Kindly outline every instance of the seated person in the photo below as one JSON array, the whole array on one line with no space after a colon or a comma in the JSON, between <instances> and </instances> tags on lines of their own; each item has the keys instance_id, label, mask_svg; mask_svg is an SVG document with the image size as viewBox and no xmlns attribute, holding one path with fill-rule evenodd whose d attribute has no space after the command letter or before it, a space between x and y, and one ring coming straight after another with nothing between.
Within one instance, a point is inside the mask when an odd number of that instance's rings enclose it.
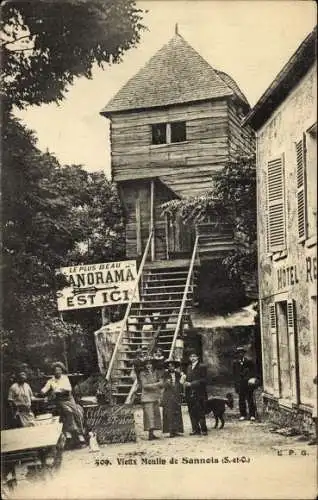
<instances>
[{"instance_id":1,"label":"seated person","mask_svg":"<svg viewBox=\"0 0 318 500\"><path fill-rule=\"evenodd\" d=\"M63 427L63 431L67 438L73 437L77 439L81 444L85 444L83 422L83 410L80 405L76 404L72 394L72 388L69 379L65 374L66 369L62 362L58 362L53 365L54 375L46 384L41 391L42 394L50 393L53 397L57 407Z\"/></svg>"}]
</instances>

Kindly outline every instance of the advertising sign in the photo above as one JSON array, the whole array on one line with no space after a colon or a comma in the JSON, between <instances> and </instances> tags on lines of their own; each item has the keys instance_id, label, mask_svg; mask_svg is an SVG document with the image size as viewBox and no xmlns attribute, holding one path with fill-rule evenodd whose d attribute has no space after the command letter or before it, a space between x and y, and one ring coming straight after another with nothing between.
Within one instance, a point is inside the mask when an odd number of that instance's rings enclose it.
<instances>
[{"instance_id":1,"label":"advertising sign","mask_svg":"<svg viewBox=\"0 0 318 500\"><path fill-rule=\"evenodd\" d=\"M56 272L63 274L67 280L68 286L58 291L57 296L57 305L59 311L64 311L94 307L103 307L118 304L123 304L129 302L136 284L137 272L136 260L125 261L95 264L66 267L61 268ZM139 303L139 292L137 288L134 301Z\"/></svg>"},{"instance_id":2,"label":"advertising sign","mask_svg":"<svg viewBox=\"0 0 318 500\"><path fill-rule=\"evenodd\" d=\"M136 440L134 413L132 407L122 406L99 405L99 406L84 408L86 425L88 429L96 432L98 444L109 444L118 443L135 442Z\"/></svg>"}]
</instances>

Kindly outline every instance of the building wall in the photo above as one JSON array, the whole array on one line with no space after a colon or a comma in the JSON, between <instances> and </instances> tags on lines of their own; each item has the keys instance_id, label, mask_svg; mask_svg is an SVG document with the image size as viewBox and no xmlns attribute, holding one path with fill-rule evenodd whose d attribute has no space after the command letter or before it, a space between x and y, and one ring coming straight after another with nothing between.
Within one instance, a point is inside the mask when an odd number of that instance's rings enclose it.
<instances>
[{"instance_id":1,"label":"building wall","mask_svg":"<svg viewBox=\"0 0 318 500\"><path fill-rule=\"evenodd\" d=\"M225 99L203 102L197 102L189 104L132 112L119 113L111 115L111 132L112 170L113 180L118 182L127 180L147 178L156 176L161 178L169 187L182 197L196 194L210 188L213 173L224 166L225 162L229 159L231 129L231 150L241 148L249 151L254 148L254 143L250 141L251 131L240 127L239 120L235 115L241 113L238 105ZM151 124L162 123L169 123L174 121L186 121L186 141L178 143L152 145Z\"/></svg>"},{"instance_id":2,"label":"building wall","mask_svg":"<svg viewBox=\"0 0 318 500\"><path fill-rule=\"evenodd\" d=\"M316 138L308 129L317 122L316 111L317 104L316 89L316 68L312 67L285 100L257 133L257 169L259 276L263 361L263 378L265 395L277 402L278 406L311 413L316 403L316 387L313 383L313 379L316 374L317 344L317 324L314 318L317 310L317 255L316 250L317 234L316 225L317 203L315 194L317 175L317 167L315 147ZM271 253L268 248L267 179L267 168L268 162L282 155L284 159L286 237L285 249ZM299 240L298 229L296 151L296 143L302 138L305 133L307 148L307 203L308 235L303 241ZM286 323L285 310L287 300L293 300L295 328L293 333L292 324ZM276 330L270 315L274 302L276 306ZM298 396L293 393L292 386L294 379L298 385ZM293 344L295 348L295 357L293 351Z\"/></svg>"}]
</instances>

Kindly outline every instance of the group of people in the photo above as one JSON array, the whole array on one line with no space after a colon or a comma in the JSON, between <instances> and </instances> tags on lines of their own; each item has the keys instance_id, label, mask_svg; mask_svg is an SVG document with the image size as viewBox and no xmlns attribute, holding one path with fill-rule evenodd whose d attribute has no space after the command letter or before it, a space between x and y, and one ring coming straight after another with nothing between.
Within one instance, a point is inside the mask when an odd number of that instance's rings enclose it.
<instances>
[{"instance_id":1,"label":"group of people","mask_svg":"<svg viewBox=\"0 0 318 500\"><path fill-rule=\"evenodd\" d=\"M63 425L63 431L66 437L75 439L81 444L85 444L83 421L83 408L75 402L72 392L72 388L63 363L57 362L52 366L54 374L47 382L41 390L37 398L33 395L33 391L27 381L26 371L20 371L17 375L17 381L9 387L8 400L11 411L11 414L14 427L26 427L35 425L35 416L32 410L32 402L39 398L48 396L53 403Z\"/></svg>"},{"instance_id":2,"label":"group of people","mask_svg":"<svg viewBox=\"0 0 318 500\"><path fill-rule=\"evenodd\" d=\"M192 428L191 435L207 435L206 417L207 385L207 370L205 365L201 363L195 350L190 350L188 366L183 372L180 361L165 359L161 349L157 349L152 356L148 356L147 349L139 349L134 364L138 385L141 390L141 401L143 408L144 430L148 432L149 440L158 439L153 431L160 430L171 437L175 437L184 433L183 419L181 410L184 399L186 403ZM48 397L52 401L63 425L63 431L66 437L75 439L79 444L85 444L84 431L84 416L82 407L75 401L72 392L72 388L63 363L58 362L53 365L54 374L47 382L41 390L39 396ZM234 364L234 375L235 389L239 397L240 421L248 418L255 421L256 411L254 394L255 384L250 382L255 376L253 363L246 357L244 348L237 348L238 357ZM31 388L27 381L26 373L22 370L18 375L16 383L12 384L9 390L8 399L15 427L33 426L35 422L35 417L32 411L32 403L35 399ZM162 406L162 416L160 410Z\"/></svg>"},{"instance_id":3,"label":"group of people","mask_svg":"<svg viewBox=\"0 0 318 500\"><path fill-rule=\"evenodd\" d=\"M135 371L141 390L141 401L143 408L144 430L148 432L149 441L157 438L153 431L160 430L171 437L179 436L184 433L183 419L181 407L184 396L187 403L192 429L191 435L207 435L207 429L205 415L205 404L207 397L207 371L205 365L199 362L199 357L194 350L189 353L190 364L185 372L182 371L180 361L165 359L160 349L157 349L152 358L143 353L139 354L135 362ZM161 418L160 406L162 406L162 416Z\"/></svg>"},{"instance_id":4,"label":"group of people","mask_svg":"<svg viewBox=\"0 0 318 500\"><path fill-rule=\"evenodd\" d=\"M149 440L157 439L154 430L160 430L171 437L175 437L184 433L183 420L181 408L183 400L186 402L192 429L190 435L207 435L206 414L207 388L207 367L200 362L196 350L191 350L189 354L189 364L186 370L182 371L180 362L173 360L165 360L161 350L157 349L152 357L147 356L147 351L138 351L134 366L138 382L141 389L141 402L143 406L144 430L149 432ZM255 390L257 383L254 364L246 355L246 350L242 347L237 347L237 356L233 364L234 387L238 395L239 402L240 420L244 420L248 418L252 421L256 418ZM162 417L161 419L160 405L162 409Z\"/></svg>"}]
</instances>

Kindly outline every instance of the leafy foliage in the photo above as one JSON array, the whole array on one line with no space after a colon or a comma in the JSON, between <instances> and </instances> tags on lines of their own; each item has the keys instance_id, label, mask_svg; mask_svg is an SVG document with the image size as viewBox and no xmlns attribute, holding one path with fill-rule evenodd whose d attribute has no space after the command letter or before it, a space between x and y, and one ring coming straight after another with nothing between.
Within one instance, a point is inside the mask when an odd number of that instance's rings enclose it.
<instances>
[{"instance_id":1,"label":"leafy foliage","mask_svg":"<svg viewBox=\"0 0 318 500\"><path fill-rule=\"evenodd\" d=\"M1 14L2 44L2 91L10 106L15 105L23 109L27 104L36 105L62 100L69 85L73 83L75 77L84 76L91 79L93 64L101 66L106 63L119 63L125 51L139 43L141 31L145 28L142 24L142 10L137 8L134 0L55 0L17 1L13 0L3 3Z\"/></svg>"},{"instance_id":2,"label":"leafy foliage","mask_svg":"<svg viewBox=\"0 0 318 500\"><path fill-rule=\"evenodd\" d=\"M115 188L106 178L103 173L89 173L76 165L61 167L55 157L47 153L43 153L37 149L34 133L26 129L16 118L9 116L4 124L3 143L3 217L2 221L3 247L3 282L5 299L3 305L4 329L3 346L7 355L25 358L27 354L25 348L26 342L38 349L41 343L79 333L79 327L73 323L62 323L57 314L55 295L55 270L59 267L88 261L115 260L123 256L124 248L123 223L119 199Z\"/></svg>"},{"instance_id":3,"label":"leafy foliage","mask_svg":"<svg viewBox=\"0 0 318 500\"><path fill-rule=\"evenodd\" d=\"M225 166L222 170L215 174L211 190L200 196L193 197L189 199L174 200L163 205L163 212L168 213L173 217L180 214L184 221L199 223L210 217L223 222L228 222L232 228L237 246L235 251L227 255L223 261L231 276L256 275L257 265L257 255L256 238L257 234L256 221L256 169L254 156L241 156Z\"/></svg>"},{"instance_id":4,"label":"leafy foliage","mask_svg":"<svg viewBox=\"0 0 318 500\"><path fill-rule=\"evenodd\" d=\"M62 322L57 315L55 300L55 268L81 262L117 259L122 257L124 249L123 226L120 204L115 188L102 173L87 173L81 166L73 165L61 167L53 155L38 151L35 135L10 114L15 107L22 109L28 106L53 102L60 103L76 77L84 76L91 79L94 65L101 67L105 64L119 63L127 49L137 46L141 33L145 28L142 24L142 10L137 8L135 0L50 0L24 1L6 0L1 8L1 77L3 160L3 283L4 289L2 347L6 362L16 359L45 363L45 355L39 360L39 348L54 357L60 340L80 338L82 329L76 324Z\"/></svg>"}]
</instances>

